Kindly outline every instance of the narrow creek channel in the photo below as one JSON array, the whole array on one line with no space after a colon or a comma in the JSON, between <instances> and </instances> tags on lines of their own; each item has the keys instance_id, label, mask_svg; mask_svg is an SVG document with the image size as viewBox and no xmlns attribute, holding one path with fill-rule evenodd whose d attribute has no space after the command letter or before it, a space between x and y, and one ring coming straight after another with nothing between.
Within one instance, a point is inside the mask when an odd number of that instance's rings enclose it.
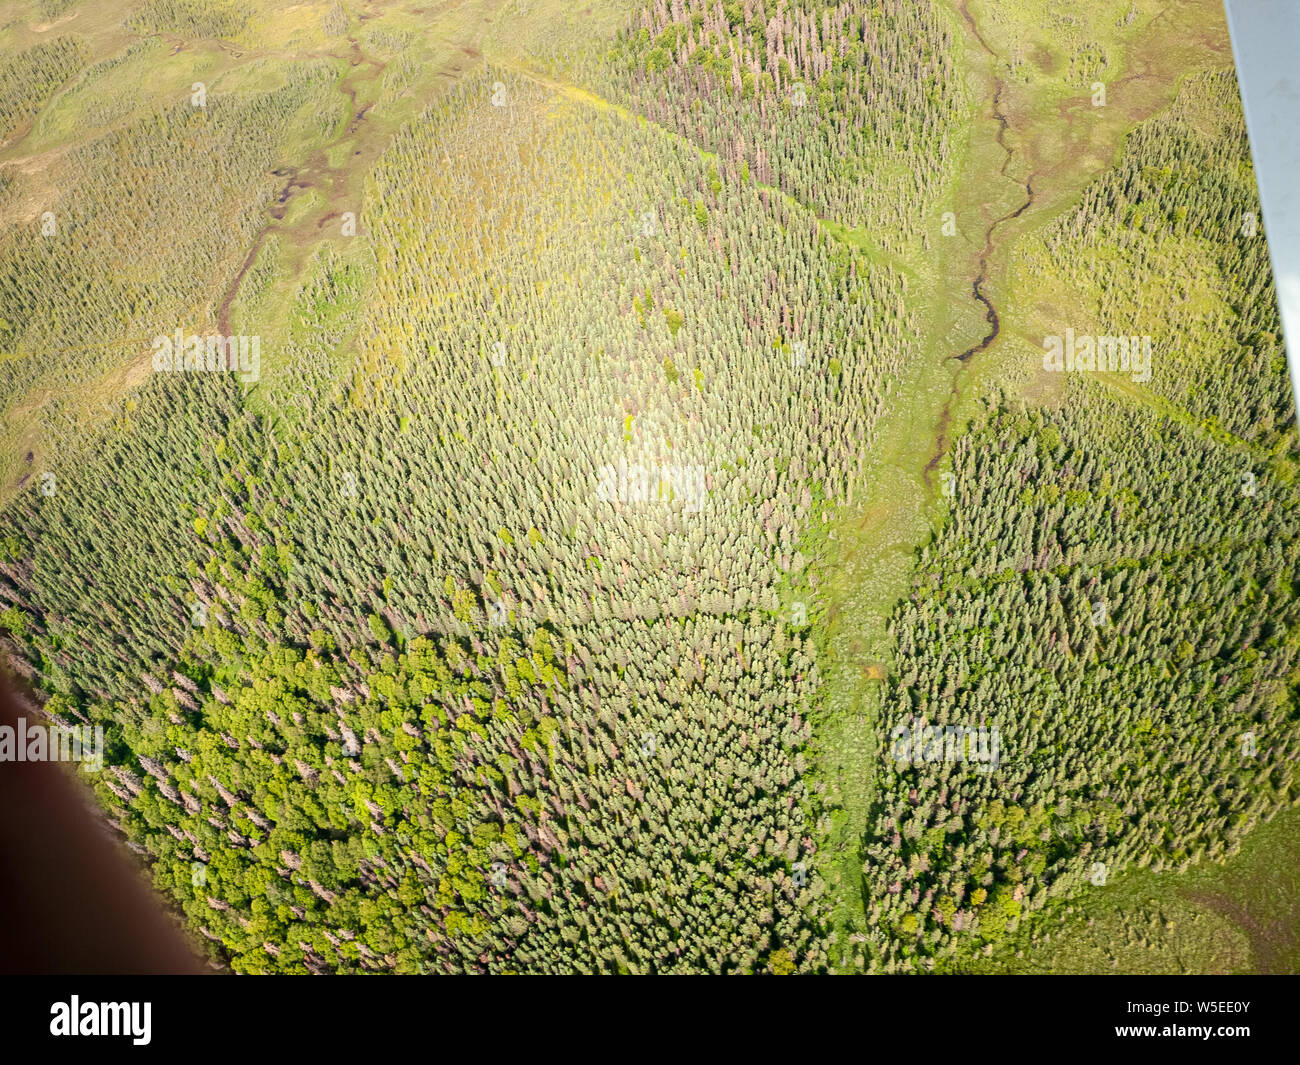
<instances>
[{"instance_id":1,"label":"narrow creek channel","mask_svg":"<svg viewBox=\"0 0 1300 1065\"><path fill-rule=\"evenodd\" d=\"M995 239L998 228L1022 215L1034 203L1033 180L1032 172L1023 183L1025 199L1017 208L992 220L985 231L984 242L978 261L978 271L971 285L972 297L984 307L988 331L981 340L950 358L964 365L990 347L1000 334L1001 322L997 308L984 289L988 280L988 265L995 249ZM960 371L954 375L950 393L942 409L936 430L935 447L923 473L927 487L932 487L932 475L948 450L950 426L953 408L960 396L961 376ZM1009 178L1007 171L1016 153L1005 142L1010 123L1002 107L1002 95L1006 84L994 73L994 90L991 112L999 127L996 139L1005 156L998 176ZM973 35L992 61L996 62L997 56L985 40L969 11L968 3L961 4L961 12Z\"/></svg>"}]
</instances>

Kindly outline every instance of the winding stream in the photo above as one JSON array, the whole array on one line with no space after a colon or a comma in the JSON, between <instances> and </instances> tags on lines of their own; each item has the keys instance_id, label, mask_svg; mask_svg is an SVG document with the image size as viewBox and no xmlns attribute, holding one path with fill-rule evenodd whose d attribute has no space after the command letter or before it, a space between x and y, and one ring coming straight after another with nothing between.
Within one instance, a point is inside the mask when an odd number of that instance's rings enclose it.
<instances>
[{"instance_id":1,"label":"winding stream","mask_svg":"<svg viewBox=\"0 0 1300 1065\"><path fill-rule=\"evenodd\" d=\"M951 358L962 364L968 363L975 355L988 349L1000 334L1001 323L997 308L984 290L988 277L988 263L994 252L997 228L1019 217L1034 203L1033 178L1032 172L1023 183L1025 199L1017 208L991 221L985 231L984 244L978 259L978 271L970 286L973 298L984 306L989 330L980 341ZM953 407L960 394L960 373L954 377L949 395L942 409L936 431L935 447L924 471L926 487L932 487L932 474L948 450L950 425ZM1010 122L1001 107L1005 82L995 74L991 112L999 127L996 139L1005 154L998 176L1009 179L1007 172L1015 154L1005 141ZM961 12L973 35L992 61L997 62L996 54L983 37L969 11L968 2L962 2Z\"/></svg>"}]
</instances>

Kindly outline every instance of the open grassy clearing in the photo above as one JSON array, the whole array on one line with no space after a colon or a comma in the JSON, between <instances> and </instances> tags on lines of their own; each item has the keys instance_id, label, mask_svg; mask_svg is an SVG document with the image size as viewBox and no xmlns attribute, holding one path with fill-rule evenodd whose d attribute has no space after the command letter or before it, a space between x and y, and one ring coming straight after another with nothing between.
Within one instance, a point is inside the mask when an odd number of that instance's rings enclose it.
<instances>
[{"instance_id":1,"label":"open grassy clearing","mask_svg":"<svg viewBox=\"0 0 1300 1065\"><path fill-rule=\"evenodd\" d=\"M1206 862L1178 874L1135 871L1051 910L1030 930L1000 945L992 958L965 966L967 972L1050 973L1150 973L1154 974L1221 973L1293 974L1300 968L1300 823L1299 812L1289 811L1253 831L1235 854L1221 862Z\"/></svg>"}]
</instances>

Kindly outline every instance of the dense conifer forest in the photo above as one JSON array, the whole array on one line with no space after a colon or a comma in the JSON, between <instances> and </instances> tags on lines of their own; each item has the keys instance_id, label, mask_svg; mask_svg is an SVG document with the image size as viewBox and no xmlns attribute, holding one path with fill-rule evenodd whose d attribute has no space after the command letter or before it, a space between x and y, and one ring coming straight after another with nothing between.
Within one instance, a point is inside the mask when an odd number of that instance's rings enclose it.
<instances>
[{"instance_id":1,"label":"dense conifer forest","mask_svg":"<svg viewBox=\"0 0 1300 1065\"><path fill-rule=\"evenodd\" d=\"M1254 828L1297 802L1299 626L1295 415L1235 77L1210 50L1184 80L1143 74L1164 96L1103 131L1105 164L1035 170L1027 99L1072 124L1071 105L1129 69L1156 5L1108 0L1070 19L997 0L657 0L576 15L546 1L434 5L153 0L95 11L83 0L0 3L0 471L0 639L33 717L105 729L104 770L85 776L104 817L216 967L241 973L898 973L988 964L1016 968L1059 905L1086 905L1111 880L1229 860ZM1051 372L1040 339L1070 333L1151 338L1151 375ZM853 563L903 507L917 524L899 548L899 594ZM846 664L838 640L868 602L880 613L879 638ZM834 769L845 721L859 722L858 791ZM1051 56L1001 46L1020 19ZM882 501L883 468L911 487Z\"/></svg>"}]
</instances>

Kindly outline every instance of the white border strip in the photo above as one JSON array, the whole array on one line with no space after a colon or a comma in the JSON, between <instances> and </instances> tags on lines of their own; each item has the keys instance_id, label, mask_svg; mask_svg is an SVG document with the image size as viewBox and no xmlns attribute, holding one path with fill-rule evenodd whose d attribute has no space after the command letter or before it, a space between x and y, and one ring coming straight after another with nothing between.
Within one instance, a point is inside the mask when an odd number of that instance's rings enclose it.
<instances>
[{"instance_id":1,"label":"white border strip","mask_svg":"<svg viewBox=\"0 0 1300 1065\"><path fill-rule=\"evenodd\" d=\"M1300 251L1300 24L1299 0L1224 0L1261 203L1294 395L1300 408Z\"/></svg>"}]
</instances>

